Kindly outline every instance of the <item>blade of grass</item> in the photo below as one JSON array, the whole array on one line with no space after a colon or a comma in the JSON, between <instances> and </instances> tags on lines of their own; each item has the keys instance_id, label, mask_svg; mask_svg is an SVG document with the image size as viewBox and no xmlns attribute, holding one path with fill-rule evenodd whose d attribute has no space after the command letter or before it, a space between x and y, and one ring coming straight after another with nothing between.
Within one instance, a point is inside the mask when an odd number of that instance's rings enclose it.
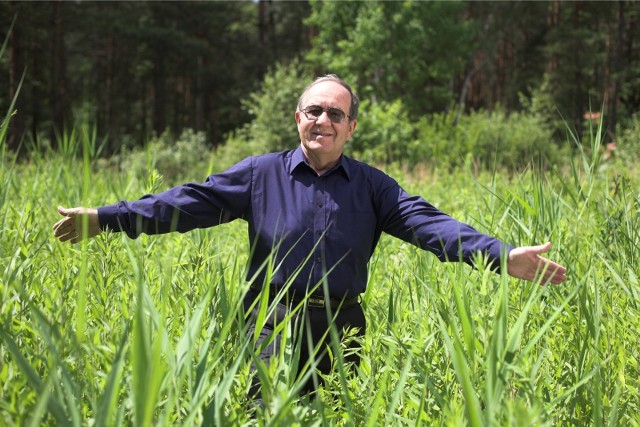
<instances>
[{"instance_id":1,"label":"blade of grass","mask_svg":"<svg viewBox=\"0 0 640 427\"><path fill-rule=\"evenodd\" d=\"M446 348L451 358L454 368L456 376L462 388L463 395L465 398L465 409L467 416L467 420L472 427L479 427L484 424L481 417L482 412L478 398L474 390L469 371L469 367L460 344L456 345L448 334L447 327L442 318L438 318L438 322Z\"/></svg>"},{"instance_id":2,"label":"blade of grass","mask_svg":"<svg viewBox=\"0 0 640 427\"><path fill-rule=\"evenodd\" d=\"M112 417L114 416L117 403L117 398L121 385L126 351L129 335L130 324L127 324L108 376L105 386L99 398L95 418L95 426L98 427L117 425L112 422Z\"/></svg>"},{"instance_id":3,"label":"blade of grass","mask_svg":"<svg viewBox=\"0 0 640 427\"><path fill-rule=\"evenodd\" d=\"M29 363L27 359L23 356L13 338L5 332L4 327L0 328L0 337L4 341L6 348L7 348L33 388L43 393L43 384L42 380L33 367ZM50 395L47 401L47 406L48 410L55 419L58 425L68 425L72 422L64 410L64 406L58 399ZM48 390L46 393L49 394Z\"/></svg>"}]
</instances>

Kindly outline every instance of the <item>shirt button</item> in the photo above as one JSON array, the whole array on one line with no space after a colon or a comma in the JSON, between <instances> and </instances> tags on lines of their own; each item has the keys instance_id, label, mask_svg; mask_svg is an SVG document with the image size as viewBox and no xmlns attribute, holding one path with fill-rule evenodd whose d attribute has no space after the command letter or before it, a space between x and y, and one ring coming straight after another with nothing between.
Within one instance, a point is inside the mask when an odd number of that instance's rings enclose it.
<instances>
[{"instance_id":1,"label":"shirt button","mask_svg":"<svg viewBox=\"0 0 640 427\"><path fill-rule=\"evenodd\" d=\"M322 201L318 201L317 205L320 209L321 207L322 209L323 205Z\"/></svg>"}]
</instances>

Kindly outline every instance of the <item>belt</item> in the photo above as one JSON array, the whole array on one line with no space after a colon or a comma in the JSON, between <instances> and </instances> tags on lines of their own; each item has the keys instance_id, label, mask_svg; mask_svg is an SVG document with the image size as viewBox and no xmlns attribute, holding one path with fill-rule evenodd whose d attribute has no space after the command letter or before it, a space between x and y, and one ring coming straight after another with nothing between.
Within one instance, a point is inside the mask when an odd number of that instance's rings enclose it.
<instances>
[{"instance_id":1,"label":"belt","mask_svg":"<svg viewBox=\"0 0 640 427\"><path fill-rule=\"evenodd\" d=\"M359 296L351 298L338 299L332 298L327 299L321 296L313 295L305 295L301 297L296 296L295 292L293 293L287 293L290 301L297 303L304 301L307 306L315 308L324 308L328 304L333 309L355 305L360 302ZM257 293L261 292L263 288L257 285L251 284L250 289ZM272 300L272 296L270 296L269 300Z\"/></svg>"}]
</instances>

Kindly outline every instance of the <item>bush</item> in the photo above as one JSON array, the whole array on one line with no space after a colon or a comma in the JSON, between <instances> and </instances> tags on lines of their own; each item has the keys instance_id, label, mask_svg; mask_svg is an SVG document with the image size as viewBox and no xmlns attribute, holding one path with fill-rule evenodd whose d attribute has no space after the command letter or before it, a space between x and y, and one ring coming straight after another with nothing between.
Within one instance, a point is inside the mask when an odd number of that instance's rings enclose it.
<instances>
[{"instance_id":1,"label":"bush","mask_svg":"<svg viewBox=\"0 0 640 427\"><path fill-rule=\"evenodd\" d=\"M360 114L357 128L347 146L354 156L363 161L374 163L386 163L397 162L401 164L408 160L416 158L415 146L420 143L416 139L416 129L409 117L403 103L399 100L389 103L372 103L366 100L361 103L362 114Z\"/></svg>"},{"instance_id":2,"label":"bush","mask_svg":"<svg viewBox=\"0 0 640 427\"><path fill-rule=\"evenodd\" d=\"M615 155L627 164L636 164L640 159L640 114L635 114L622 128L618 133Z\"/></svg>"},{"instance_id":3,"label":"bush","mask_svg":"<svg viewBox=\"0 0 640 427\"><path fill-rule=\"evenodd\" d=\"M204 179L207 174L211 150L207 144L205 134L201 132L195 132L190 129L185 129L176 141L168 131L148 142L143 149L134 149L130 151L124 151L114 158L119 168L132 173L139 179L146 179L155 169L159 173L167 184L174 185L187 181Z\"/></svg>"},{"instance_id":4,"label":"bush","mask_svg":"<svg viewBox=\"0 0 640 427\"><path fill-rule=\"evenodd\" d=\"M412 167L419 163L450 167L472 163L476 169L497 167L517 170L541 159L545 162L554 163L559 162L561 151L553 141L552 126L541 112L533 109L529 112L508 114L502 108L491 111L478 111L461 117L456 126L453 113L432 115L415 120L401 99L390 102L373 102L365 98L361 103L358 125L352 139L346 146L347 152L357 159L371 163L396 163L404 167ZM248 156L294 148L299 143L293 119L293 114L298 96L311 79L299 62L295 61L287 65L280 65L266 75L260 89L245 100L242 106L254 117L251 122L227 136L225 144L218 148L215 155L217 169L225 168Z\"/></svg>"},{"instance_id":5,"label":"bush","mask_svg":"<svg viewBox=\"0 0 640 427\"><path fill-rule=\"evenodd\" d=\"M249 123L227 136L225 143L216 150L216 158L217 166L227 167L248 156L291 149L296 147L299 143L294 118L298 97L306 86L312 79L304 70L303 66L296 60L286 65L279 65L273 70L266 74L260 89L252 94L242 102L243 108L253 116L253 120Z\"/></svg>"},{"instance_id":6,"label":"bush","mask_svg":"<svg viewBox=\"0 0 640 427\"><path fill-rule=\"evenodd\" d=\"M501 109L493 111L478 111L461 117L456 126L453 113L434 114L413 122L402 102L398 100L388 104L383 103L373 104L364 102L360 121L351 145L355 157L365 161L377 163L396 163L410 167L423 163L451 168L470 163L477 169L492 169L496 167L518 170L541 159L545 162L556 163L561 159L561 150L553 141L551 128L539 114L517 113L508 114Z\"/></svg>"},{"instance_id":7,"label":"bush","mask_svg":"<svg viewBox=\"0 0 640 427\"><path fill-rule=\"evenodd\" d=\"M458 124L454 127L452 115L435 115L422 120L418 123L420 146L420 157L430 162L453 167L472 162L476 169L507 168L513 170L521 170L532 162L557 163L561 157L561 150L553 141L551 128L546 125L541 117L535 114L521 113L508 114L501 109L491 111L478 111L460 117Z\"/></svg>"}]
</instances>

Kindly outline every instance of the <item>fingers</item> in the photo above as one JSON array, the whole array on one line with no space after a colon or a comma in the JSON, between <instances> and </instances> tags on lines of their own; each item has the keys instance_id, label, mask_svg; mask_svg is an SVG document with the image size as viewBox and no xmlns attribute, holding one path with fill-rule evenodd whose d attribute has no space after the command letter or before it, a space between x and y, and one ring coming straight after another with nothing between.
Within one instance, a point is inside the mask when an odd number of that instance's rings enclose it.
<instances>
[{"instance_id":1,"label":"fingers","mask_svg":"<svg viewBox=\"0 0 640 427\"><path fill-rule=\"evenodd\" d=\"M67 208L58 205L57 209L60 214L65 216L53 225L54 237L58 238L61 242L69 241L75 244L82 240L82 222L77 220L82 214L89 213L89 210L83 207ZM97 233L92 233L90 223L88 234L90 236Z\"/></svg>"},{"instance_id":2,"label":"fingers","mask_svg":"<svg viewBox=\"0 0 640 427\"><path fill-rule=\"evenodd\" d=\"M56 230L62 228L68 227L75 222L75 218L74 218L77 214L77 208L68 209L60 206L58 206L57 210L64 218L58 221L53 225L53 229Z\"/></svg>"},{"instance_id":3,"label":"fingers","mask_svg":"<svg viewBox=\"0 0 640 427\"><path fill-rule=\"evenodd\" d=\"M536 254L537 262L537 270L535 277L542 275L540 285L553 284L559 284L566 280L566 269L565 267L539 255L540 254L548 252L551 248L551 242L546 242L545 244L531 247L529 248L532 254Z\"/></svg>"},{"instance_id":4,"label":"fingers","mask_svg":"<svg viewBox=\"0 0 640 427\"><path fill-rule=\"evenodd\" d=\"M77 239L78 235L76 224L75 217L68 216L55 223L53 227L54 233L54 237L58 238L62 242L69 241L67 240Z\"/></svg>"},{"instance_id":5,"label":"fingers","mask_svg":"<svg viewBox=\"0 0 640 427\"><path fill-rule=\"evenodd\" d=\"M75 227L75 217L65 217L58 221L53 225L54 235L58 236L62 234L66 234L68 230Z\"/></svg>"},{"instance_id":6,"label":"fingers","mask_svg":"<svg viewBox=\"0 0 640 427\"><path fill-rule=\"evenodd\" d=\"M560 284L567 278L565 267L539 255L549 251L552 243L548 242L542 245L514 248L509 254L507 265L507 272L514 277L538 283L542 285L553 284Z\"/></svg>"},{"instance_id":7,"label":"fingers","mask_svg":"<svg viewBox=\"0 0 640 427\"><path fill-rule=\"evenodd\" d=\"M541 284L544 285L549 283L554 284L559 284L566 280L566 268L563 266L556 263L545 258L540 258L539 270L542 275L542 279Z\"/></svg>"}]
</instances>

